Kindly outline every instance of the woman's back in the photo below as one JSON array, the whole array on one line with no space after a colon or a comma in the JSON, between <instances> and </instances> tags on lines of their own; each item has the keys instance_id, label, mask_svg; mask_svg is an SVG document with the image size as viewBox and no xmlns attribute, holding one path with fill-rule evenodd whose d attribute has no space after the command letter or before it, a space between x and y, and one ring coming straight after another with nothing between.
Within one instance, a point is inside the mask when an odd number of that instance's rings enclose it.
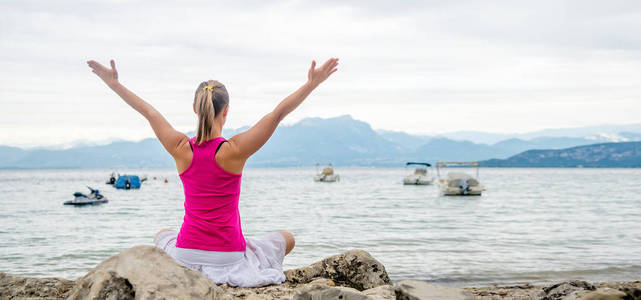
<instances>
[{"instance_id":1,"label":"woman's back","mask_svg":"<svg viewBox=\"0 0 641 300\"><path fill-rule=\"evenodd\" d=\"M295 242L292 233L284 231L276 232L261 239L245 239L242 232L238 206L242 171L248 158L262 147L272 135L283 118L295 109L321 83L337 70L338 59L330 58L318 69L314 60L309 70L307 82L279 103L274 110L268 113L250 129L234 136L227 141L220 136L229 111L229 96L224 85L214 80L203 82L197 87L192 108L198 116L197 138L190 138L173 128L169 123L156 109L119 83L114 60L110 69L94 61L87 62L93 71L126 102L146 118L163 146L173 156L184 187L185 199L185 214L183 224L178 234L171 230L162 230L155 235L154 243L181 264L200 271L213 282L219 284L226 283L232 286L254 287L281 283L286 280L282 268L284 256L294 248Z\"/></svg>"},{"instance_id":2,"label":"woman's back","mask_svg":"<svg viewBox=\"0 0 641 300\"><path fill-rule=\"evenodd\" d=\"M227 171L220 166L216 160L216 152L226 140L222 136L199 144L195 143L195 138L190 139L190 143L193 153L191 163L187 169L179 175L183 183L185 197L184 207L185 211L184 222L178 235L176 245L177 247L215 251L245 251L245 240L243 236L238 208L241 180L241 174L234 174Z\"/></svg>"}]
</instances>

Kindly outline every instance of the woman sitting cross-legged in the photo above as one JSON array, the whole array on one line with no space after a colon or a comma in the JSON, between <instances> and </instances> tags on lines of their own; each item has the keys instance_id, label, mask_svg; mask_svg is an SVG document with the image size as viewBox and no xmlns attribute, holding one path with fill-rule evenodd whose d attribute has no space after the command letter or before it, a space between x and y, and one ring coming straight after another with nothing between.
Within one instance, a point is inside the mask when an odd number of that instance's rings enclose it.
<instances>
[{"instance_id":1,"label":"woman sitting cross-legged","mask_svg":"<svg viewBox=\"0 0 641 300\"><path fill-rule=\"evenodd\" d=\"M297 108L310 93L337 70L338 58L330 58L318 69L313 61L308 73L308 81L295 92L287 97L272 111L267 114L250 129L227 140L220 135L229 111L229 98L225 86L216 80L203 81L196 89L193 108L198 117L197 136L190 138L174 129L156 109L119 83L115 64L112 59L110 69L92 60L87 63L99 77L128 104L146 118L163 146L173 157L184 188L185 200L184 204L185 214L180 231L162 230L155 235L155 244L181 264L199 271L215 283L220 284L226 283L232 286L255 287L284 282L285 278L282 268L284 256L294 248L294 238L290 232L276 232L261 239L244 238L242 231L238 205L240 196L241 176L246 160L265 144L284 117Z\"/></svg>"}]
</instances>

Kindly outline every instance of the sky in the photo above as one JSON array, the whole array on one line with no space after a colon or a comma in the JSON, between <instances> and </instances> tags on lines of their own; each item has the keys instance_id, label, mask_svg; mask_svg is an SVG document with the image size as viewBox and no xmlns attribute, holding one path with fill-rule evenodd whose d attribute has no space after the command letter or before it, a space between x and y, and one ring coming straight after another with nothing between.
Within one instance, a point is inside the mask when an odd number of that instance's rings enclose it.
<instances>
[{"instance_id":1,"label":"sky","mask_svg":"<svg viewBox=\"0 0 641 300\"><path fill-rule=\"evenodd\" d=\"M348 114L377 128L425 134L470 130L502 133L605 124L639 123L641 108L641 2L635 1L363 1L26 1L0 0L0 144L27 147L64 144L79 141L137 140L154 135L146 121L110 90L87 68L86 61L92 58L105 64L115 58L121 82L159 110L180 131L194 131L197 120L192 110L193 92L200 82L213 78L225 84L230 94L230 110L226 126L234 128L253 124L304 83L311 60L323 61L330 57L340 57L339 70L283 121L287 125L307 117L330 117Z\"/></svg>"}]
</instances>

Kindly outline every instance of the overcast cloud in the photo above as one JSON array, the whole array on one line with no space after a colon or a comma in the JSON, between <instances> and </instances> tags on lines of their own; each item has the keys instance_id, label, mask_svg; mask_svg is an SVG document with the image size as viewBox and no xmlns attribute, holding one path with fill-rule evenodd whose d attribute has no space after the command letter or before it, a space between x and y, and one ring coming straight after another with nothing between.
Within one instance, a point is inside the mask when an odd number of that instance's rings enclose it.
<instances>
[{"instance_id":1,"label":"overcast cloud","mask_svg":"<svg viewBox=\"0 0 641 300\"><path fill-rule=\"evenodd\" d=\"M4 1L0 2L0 144L24 146L60 144L75 140L138 139L154 135L145 120L110 91L86 66L85 61L92 58L104 63L113 57L118 65L121 82L160 110L178 130L190 131L197 123L191 107L195 86L209 78L225 83L232 97L228 127L251 125L304 82L311 59L321 61L333 56L340 57L339 71L308 98L285 122L291 123L309 116L327 117L349 114L378 128L419 133L437 133L460 130L477 130L495 132L522 132L546 128L639 122L641 93L641 1L410 1L399 3L388 1L228 1Z\"/></svg>"}]
</instances>

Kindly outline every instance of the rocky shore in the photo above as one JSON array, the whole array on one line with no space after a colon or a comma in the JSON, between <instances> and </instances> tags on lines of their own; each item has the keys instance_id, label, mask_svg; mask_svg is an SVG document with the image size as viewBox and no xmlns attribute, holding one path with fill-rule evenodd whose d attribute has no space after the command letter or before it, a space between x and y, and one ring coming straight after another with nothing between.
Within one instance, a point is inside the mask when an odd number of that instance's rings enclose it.
<instances>
[{"instance_id":1,"label":"rocky shore","mask_svg":"<svg viewBox=\"0 0 641 300\"><path fill-rule=\"evenodd\" d=\"M336 299L340 300L365 299L377 300L390 299L547 299L641 299L641 282L613 283L590 283L582 281L569 281L547 286L535 286L529 285L462 289L433 285L426 282L409 280L392 283L383 265L363 250L354 250L324 259L309 266L285 271L287 280L284 284L257 288L242 288L215 285L198 272L180 265L162 251L152 246L136 246L105 260L84 276L74 281L58 278L30 278L0 273L0 300L9 299L246 299Z\"/></svg>"}]
</instances>

